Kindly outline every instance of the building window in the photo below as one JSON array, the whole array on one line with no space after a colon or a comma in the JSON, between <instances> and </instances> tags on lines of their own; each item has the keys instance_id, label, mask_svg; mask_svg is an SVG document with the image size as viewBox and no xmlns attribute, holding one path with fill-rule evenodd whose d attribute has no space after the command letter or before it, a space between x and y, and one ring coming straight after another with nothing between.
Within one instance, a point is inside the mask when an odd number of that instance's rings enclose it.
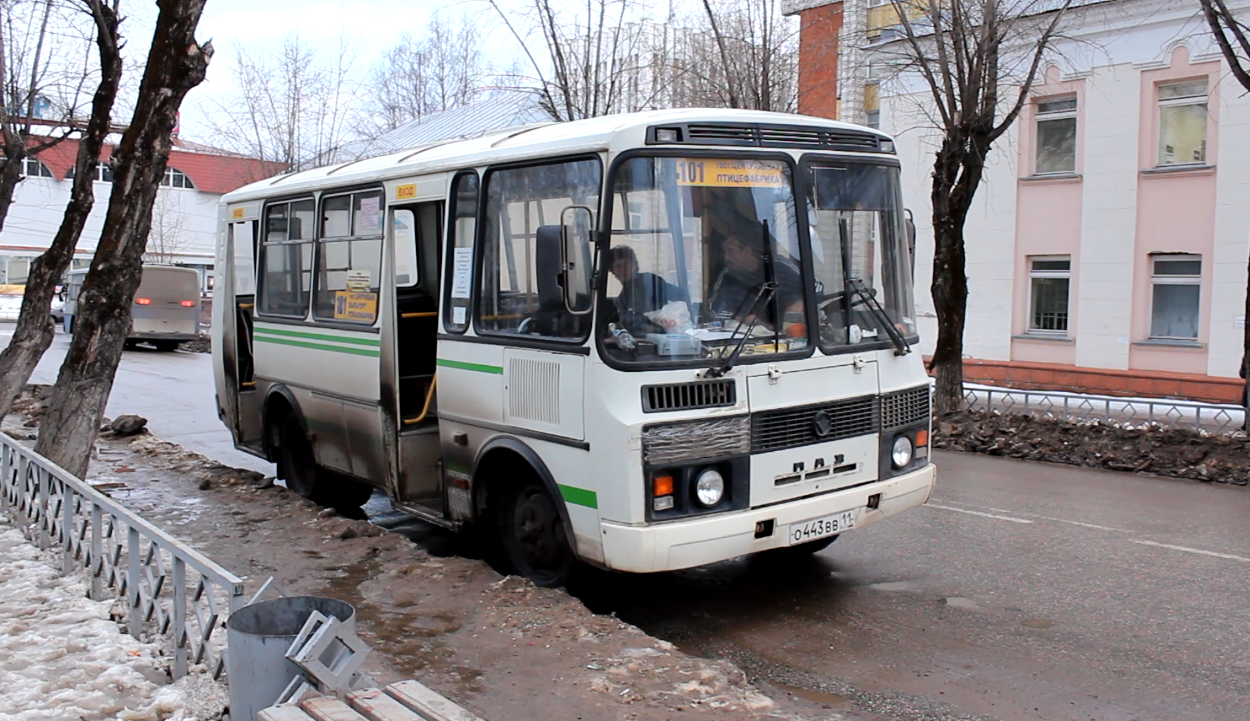
<instances>
[{"instance_id":1,"label":"building window","mask_svg":"<svg viewBox=\"0 0 1250 721\"><path fill-rule=\"evenodd\" d=\"M161 183L162 186L191 189L195 187L190 178L183 172L168 166Z\"/></svg>"},{"instance_id":2,"label":"building window","mask_svg":"<svg viewBox=\"0 0 1250 721\"><path fill-rule=\"evenodd\" d=\"M1198 339L1201 279L1201 257L1194 255L1168 255L1152 257L1152 283L1151 338L1194 340Z\"/></svg>"},{"instance_id":3,"label":"building window","mask_svg":"<svg viewBox=\"0 0 1250 721\"><path fill-rule=\"evenodd\" d=\"M1036 174L1073 173L1076 169L1077 123L1077 98L1039 100L1036 105Z\"/></svg>"},{"instance_id":4,"label":"building window","mask_svg":"<svg viewBox=\"0 0 1250 721\"><path fill-rule=\"evenodd\" d=\"M102 162L97 165L96 176L96 181L112 183L115 175L112 166L105 162Z\"/></svg>"},{"instance_id":5,"label":"building window","mask_svg":"<svg viewBox=\"0 0 1250 721\"><path fill-rule=\"evenodd\" d=\"M23 161L22 175L29 177L38 177L53 178L55 177L51 170L44 164L36 158L28 156Z\"/></svg>"},{"instance_id":6,"label":"building window","mask_svg":"<svg viewBox=\"0 0 1250 721\"><path fill-rule=\"evenodd\" d=\"M879 84L874 82L864 86L864 104L866 119L866 126L873 128L880 128L880 107Z\"/></svg>"},{"instance_id":7,"label":"building window","mask_svg":"<svg viewBox=\"0 0 1250 721\"><path fill-rule=\"evenodd\" d=\"M1030 298L1031 296L1028 332L1061 334L1066 336L1068 330L1071 263L1070 256L1029 257Z\"/></svg>"},{"instance_id":8,"label":"building window","mask_svg":"<svg viewBox=\"0 0 1250 721\"><path fill-rule=\"evenodd\" d=\"M1205 163L1206 159L1208 112L1208 81L1204 79L1164 85L1158 87L1159 119L1159 147L1158 166L1181 164Z\"/></svg>"}]
</instances>

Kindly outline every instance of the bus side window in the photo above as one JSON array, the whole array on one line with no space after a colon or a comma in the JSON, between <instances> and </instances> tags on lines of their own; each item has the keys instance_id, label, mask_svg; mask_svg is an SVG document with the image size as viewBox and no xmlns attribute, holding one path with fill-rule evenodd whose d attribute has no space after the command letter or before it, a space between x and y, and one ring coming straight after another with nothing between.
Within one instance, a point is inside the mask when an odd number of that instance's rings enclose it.
<instances>
[{"instance_id":1,"label":"bus side window","mask_svg":"<svg viewBox=\"0 0 1250 721\"><path fill-rule=\"evenodd\" d=\"M446 262L447 272L445 285L444 324L447 331L461 333L467 329L469 308L471 307L474 243L476 233L479 190L479 181L475 172L467 171L459 175L453 180L447 233L452 253Z\"/></svg>"},{"instance_id":2,"label":"bus side window","mask_svg":"<svg viewBox=\"0 0 1250 721\"><path fill-rule=\"evenodd\" d=\"M327 197L322 202L322 229L317 257L316 288L314 302L314 314L317 319L372 325L376 321L381 278L382 222L381 190L369 190Z\"/></svg>"},{"instance_id":3,"label":"bus side window","mask_svg":"<svg viewBox=\"0 0 1250 721\"><path fill-rule=\"evenodd\" d=\"M259 309L261 313L291 317L304 318L307 313L311 286L313 221L315 213L314 201L308 200L271 204L266 208L264 242L262 247L263 269Z\"/></svg>"},{"instance_id":4,"label":"bus side window","mask_svg":"<svg viewBox=\"0 0 1250 721\"><path fill-rule=\"evenodd\" d=\"M395 285L401 288L409 288L417 285L420 281L417 251L416 217L412 210L405 209L394 210L393 218L394 259Z\"/></svg>"}]
</instances>

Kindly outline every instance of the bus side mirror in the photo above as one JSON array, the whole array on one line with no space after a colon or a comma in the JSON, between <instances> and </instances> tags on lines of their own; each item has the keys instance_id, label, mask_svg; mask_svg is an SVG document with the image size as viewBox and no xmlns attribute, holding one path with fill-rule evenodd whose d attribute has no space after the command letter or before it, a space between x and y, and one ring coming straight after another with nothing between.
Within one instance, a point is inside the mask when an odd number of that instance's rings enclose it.
<instances>
[{"instance_id":1,"label":"bus side mirror","mask_svg":"<svg viewBox=\"0 0 1250 721\"><path fill-rule=\"evenodd\" d=\"M566 207L561 213L561 269L565 308L569 312L576 315L587 315L591 309L592 252L593 212L588 206L575 205Z\"/></svg>"}]
</instances>

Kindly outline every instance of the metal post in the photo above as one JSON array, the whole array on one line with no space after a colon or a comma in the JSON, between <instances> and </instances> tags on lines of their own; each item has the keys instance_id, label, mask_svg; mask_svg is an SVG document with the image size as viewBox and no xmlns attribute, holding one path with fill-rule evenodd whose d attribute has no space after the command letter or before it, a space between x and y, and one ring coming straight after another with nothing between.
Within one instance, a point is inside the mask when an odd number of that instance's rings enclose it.
<instances>
[{"instance_id":1,"label":"metal post","mask_svg":"<svg viewBox=\"0 0 1250 721\"><path fill-rule=\"evenodd\" d=\"M0 512L6 512L8 509L8 496L12 470L12 461L13 451L7 443L0 442Z\"/></svg>"},{"instance_id":2,"label":"metal post","mask_svg":"<svg viewBox=\"0 0 1250 721\"><path fill-rule=\"evenodd\" d=\"M173 558L173 574L174 594L172 639L174 647L174 666L173 677L175 681L188 674L188 657L186 627L186 573L184 561L175 554Z\"/></svg>"},{"instance_id":3,"label":"metal post","mask_svg":"<svg viewBox=\"0 0 1250 721\"><path fill-rule=\"evenodd\" d=\"M74 543L74 502L76 495L74 490L67 484L62 484L62 499L63 505L61 523L61 533L63 552L63 574L68 574L74 571L73 547Z\"/></svg>"},{"instance_id":4,"label":"metal post","mask_svg":"<svg viewBox=\"0 0 1250 721\"><path fill-rule=\"evenodd\" d=\"M48 495L48 473L41 467L36 466L35 476L38 489L38 547L42 550L47 550L50 545L50 540L48 529L49 500Z\"/></svg>"},{"instance_id":5,"label":"metal post","mask_svg":"<svg viewBox=\"0 0 1250 721\"><path fill-rule=\"evenodd\" d=\"M140 589L141 566L140 551L140 535L138 529L128 525L128 561L127 582L129 615L128 632L133 638L139 638L142 628L141 600Z\"/></svg>"},{"instance_id":6,"label":"metal post","mask_svg":"<svg viewBox=\"0 0 1250 721\"><path fill-rule=\"evenodd\" d=\"M91 598L98 601L104 599L103 584L103 556L102 539L103 527L102 508L93 501L91 507L91 522L92 534L89 564L91 576Z\"/></svg>"}]
</instances>

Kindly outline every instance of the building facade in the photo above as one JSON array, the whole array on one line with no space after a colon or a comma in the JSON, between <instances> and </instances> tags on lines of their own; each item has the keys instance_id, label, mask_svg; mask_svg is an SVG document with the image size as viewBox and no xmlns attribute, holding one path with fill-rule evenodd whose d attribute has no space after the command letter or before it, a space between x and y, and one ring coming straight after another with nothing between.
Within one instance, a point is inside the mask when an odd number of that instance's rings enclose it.
<instances>
[{"instance_id":1,"label":"building facade","mask_svg":"<svg viewBox=\"0 0 1250 721\"><path fill-rule=\"evenodd\" d=\"M1250 98L1233 77L1194 4L1166 0L1105 0L1085 3L1071 11L1061 40L1015 126L995 144L965 229L970 292L965 337L967 380L1026 387L1239 402L1245 385L1240 379L1250 239ZM917 286L928 286L932 272L932 228L929 199L931 165L940 136L926 116L930 93L912 76L883 72L898 39L897 17L874 0L849 0L843 3L793 2L805 33L819 33L828 23L808 22L808 15L838 5L845 17L839 37L841 107L828 105L829 91L800 97L800 112L874 124L895 136L904 168L905 195L918 225ZM921 291L922 333L930 347L936 332L931 300ZM852 10L863 18L863 34L847 34ZM1235 0L1228 5L1250 16L1250 1ZM803 37L804 49L819 41Z\"/></svg>"},{"instance_id":2,"label":"building facade","mask_svg":"<svg viewBox=\"0 0 1250 721\"><path fill-rule=\"evenodd\" d=\"M174 264L199 270L204 292L211 292L219 198L229 191L280 172L280 166L180 142L171 152L168 165L154 208L145 261ZM0 237L0 285L24 286L31 261L48 248L59 227L70 196L73 169L78 148L77 140L68 139L25 159L22 180L18 185ZM102 230L112 186L113 173L108 163L112 148L105 147L94 183L95 203L75 251L72 268L88 267Z\"/></svg>"}]
</instances>

